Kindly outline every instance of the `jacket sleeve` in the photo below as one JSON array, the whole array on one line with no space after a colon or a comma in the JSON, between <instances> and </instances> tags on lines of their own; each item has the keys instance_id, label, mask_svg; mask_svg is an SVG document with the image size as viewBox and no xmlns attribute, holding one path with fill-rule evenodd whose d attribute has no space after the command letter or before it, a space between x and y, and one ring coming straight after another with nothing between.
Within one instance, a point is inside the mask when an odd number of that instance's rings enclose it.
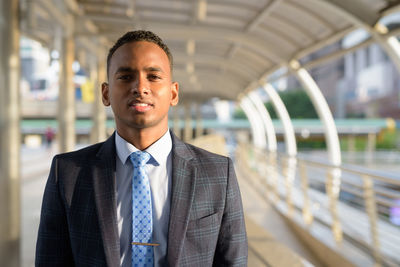
<instances>
[{"instance_id":1,"label":"jacket sleeve","mask_svg":"<svg viewBox=\"0 0 400 267\"><path fill-rule=\"evenodd\" d=\"M225 208L223 215L216 249L215 253L213 266L247 266L248 248L246 231L243 211L239 187L231 159L228 159L228 173Z\"/></svg>"},{"instance_id":2,"label":"jacket sleeve","mask_svg":"<svg viewBox=\"0 0 400 267\"><path fill-rule=\"evenodd\" d=\"M58 175L58 161L56 156L52 162L50 173L47 182L43 198L40 221L36 249L35 266L74 266L72 253L70 243L66 211L61 192L60 182Z\"/></svg>"}]
</instances>

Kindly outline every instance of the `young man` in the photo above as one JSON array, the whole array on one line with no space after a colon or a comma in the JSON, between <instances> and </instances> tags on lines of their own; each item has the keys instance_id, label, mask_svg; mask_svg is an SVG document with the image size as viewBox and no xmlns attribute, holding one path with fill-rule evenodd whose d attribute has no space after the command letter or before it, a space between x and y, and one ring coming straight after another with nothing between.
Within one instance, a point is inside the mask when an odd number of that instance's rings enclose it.
<instances>
[{"instance_id":1,"label":"young man","mask_svg":"<svg viewBox=\"0 0 400 267\"><path fill-rule=\"evenodd\" d=\"M106 142L93 145L78 151L58 155L54 157L44 195L36 251L36 266L247 266L247 241L240 194L231 159L210 153L182 142L168 128L168 107L177 105L179 88L178 83L172 81L172 57L168 48L158 36L148 31L126 32L110 50L107 61L108 83L102 85L103 104L107 106L111 105L115 117L116 131ZM133 158L133 154L148 155L142 166Z\"/></svg>"}]
</instances>

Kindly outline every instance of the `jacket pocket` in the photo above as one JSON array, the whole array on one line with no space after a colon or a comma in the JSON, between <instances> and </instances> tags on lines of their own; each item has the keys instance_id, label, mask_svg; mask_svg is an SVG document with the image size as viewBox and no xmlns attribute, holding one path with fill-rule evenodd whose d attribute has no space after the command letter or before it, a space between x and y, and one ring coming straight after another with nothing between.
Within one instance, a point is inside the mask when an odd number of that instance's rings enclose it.
<instances>
[{"instance_id":1,"label":"jacket pocket","mask_svg":"<svg viewBox=\"0 0 400 267\"><path fill-rule=\"evenodd\" d=\"M217 212L200 218L198 219L190 220L188 224L188 229L192 229L201 228L214 225L219 221L219 216L221 215Z\"/></svg>"}]
</instances>

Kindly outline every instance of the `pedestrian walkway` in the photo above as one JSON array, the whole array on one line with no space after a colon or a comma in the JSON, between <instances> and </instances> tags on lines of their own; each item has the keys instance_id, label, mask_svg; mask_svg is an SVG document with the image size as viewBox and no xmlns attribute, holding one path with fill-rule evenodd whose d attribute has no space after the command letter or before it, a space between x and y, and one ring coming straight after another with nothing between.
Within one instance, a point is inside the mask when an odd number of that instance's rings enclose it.
<instances>
[{"instance_id":1,"label":"pedestrian walkway","mask_svg":"<svg viewBox=\"0 0 400 267\"><path fill-rule=\"evenodd\" d=\"M55 153L55 150L47 149L43 146L38 148L30 148L22 147L21 170L21 208L22 212L21 217L21 247L22 267L34 267L34 257L40 214L41 203L45 185L50 167L52 158Z\"/></svg>"},{"instance_id":2,"label":"pedestrian walkway","mask_svg":"<svg viewBox=\"0 0 400 267\"><path fill-rule=\"evenodd\" d=\"M292 234L292 232L280 216L259 193L256 189L259 185L255 184L255 179L241 167L241 164L236 164L235 168L240 186L246 220L246 228L248 236L249 248L249 259L248 266L252 267L265 266L277 267L286 266L322 266L318 259ZM208 135L191 142L195 145L201 147L218 154L227 155L228 151L225 142L225 138L219 135Z\"/></svg>"},{"instance_id":3,"label":"pedestrian walkway","mask_svg":"<svg viewBox=\"0 0 400 267\"><path fill-rule=\"evenodd\" d=\"M265 266L279 267L282 266L322 266L318 259L309 251L305 247L293 234L291 230L280 216L257 191L251 177L248 176L239 166L235 166L241 192L246 219L246 223L249 245L249 262L248 266L252 267Z\"/></svg>"},{"instance_id":4,"label":"pedestrian walkway","mask_svg":"<svg viewBox=\"0 0 400 267\"><path fill-rule=\"evenodd\" d=\"M255 192L251 185L249 179L246 179L246 174L237 169L238 177L241 189L246 218L246 224L249 242L249 262L248 266L254 267L263 266L314 266L308 262L312 262L316 266L320 266L317 260L305 250L301 244L291 236L283 221L259 194ZM52 157L57 153L56 149L46 149L45 147L33 148L22 147L22 178L21 182L22 186L21 190L22 216L22 236L21 243L22 267L30 267L34 266L34 255L37 236L37 231L39 223L41 203L44 189L51 163ZM266 231L266 229L273 229L273 233ZM307 260L303 259L304 255L307 255Z\"/></svg>"}]
</instances>

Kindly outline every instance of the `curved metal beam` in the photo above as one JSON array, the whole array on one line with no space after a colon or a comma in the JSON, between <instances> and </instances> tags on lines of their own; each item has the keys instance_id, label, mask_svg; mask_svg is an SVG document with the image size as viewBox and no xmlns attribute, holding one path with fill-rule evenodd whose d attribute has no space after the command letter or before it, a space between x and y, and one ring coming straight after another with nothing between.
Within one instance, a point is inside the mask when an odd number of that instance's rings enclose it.
<instances>
[{"instance_id":1,"label":"curved metal beam","mask_svg":"<svg viewBox=\"0 0 400 267\"><path fill-rule=\"evenodd\" d=\"M363 1L357 0L348 1L344 0L325 0L317 2L320 4L325 5L329 8L345 17L354 24L358 25L368 31L371 35L374 40L386 51L388 55L396 66L400 73L400 44L398 40L394 38L390 38L386 39L383 35L387 33L388 29L384 25L377 23L380 18L380 14L376 13L366 5ZM311 1L316 1L314 0L308 0Z\"/></svg>"},{"instance_id":2,"label":"curved metal beam","mask_svg":"<svg viewBox=\"0 0 400 267\"><path fill-rule=\"evenodd\" d=\"M151 29L163 36L168 36L169 39L201 40L208 39L221 40L241 44L239 45L250 47L266 57L273 62L278 63L287 59L287 55L285 55L280 47L271 45L268 40L262 38L254 34L238 31L220 27L213 27L189 25L184 25L176 23L162 23L145 20L141 20L140 23L146 27L144 28ZM103 21L110 24L115 24L119 25L122 32L126 26L127 27L132 28L132 21L128 19L119 17L111 16L104 14L93 14L85 16L95 21ZM109 31L107 32L103 31L99 34L106 36L117 36L121 33L118 31Z\"/></svg>"},{"instance_id":3,"label":"curved metal beam","mask_svg":"<svg viewBox=\"0 0 400 267\"><path fill-rule=\"evenodd\" d=\"M218 72L217 73L209 71L197 71L196 70L195 75L199 79L201 84L210 84L216 85L220 83L224 83L227 87L232 88L238 88L240 87L242 89L245 82L237 77L237 75L231 74L222 74ZM190 77L186 71L187 70L177 70L175 71L174 72L174 79L175 81L183 83L190 82ZM221 79L221 76L223 76L224 80ZM205 78L199 78L201 77L207 77Z\"/></svg>"},{"instance_id":4,"label":"curved metal beam","mask_svg":"<svg viewBox=\"0 0 400 267\"><path fill-rule=\"evenodd\" d=\"M253 63L256 62L259 64L266 64L265 60L261 57L254 51L247 49L243 49L243 48L238 51L235 56L235 60L238 60L238 58L242 57L246 60ZM227 56L229 58L230 58L228 54Z\"/></svg>"},{"instance_id":5,"label":"curved metal beam","mask_svg":"<svg viewBox=\"0 0 400 267\"><path fill-rule=\"evenodd\" d=\"M317 13L318 11L311 10L300 4L301 2L302 1L298 1L288 2L288 1L284 3L288 6L290 6L296 10L296 12L302 12L306 13L307 16L310 16L310 14L312 18L316 20L318 25L321 25L326 28L329 29L330 33L331 33L335 32L334 27L333 25L326 20L323 16L324 14Z\"/></svg>"},{"instance_id":6,"label":"curved metal beam","mask_svg":"<svg viewBox=\"0 0 400 267\"><path fill-rule=\"evenodd\" d=\"M278 15L274 14L275 15L271 16L271 19L276 21L278 23L284 28L295 28L297 33L303 36L303 38L305 38L309 40L310 41L314 41L315 39L308 30L303 27L299 27L298 25L294 25L291 23L290 23L285 19Z\"/></svg>"},{"instance_id":7,"label":"curved metal beam","mask_svg":"<svg viewBox=\"0 0 400 267\"><path fill-rule=\"evenodd\" d=\"M212 82L212 79L213 76L208 76L208 80L211 80L211 81L201 82L201 87L198 88L198 90L189 90L187 89L193 87L191 82L186 80L180 79L182 80L176 79L180 85L180 96L183 100L185 98L189 98L198 99L204 101L208 98L218 97L222 99L235 100L237 95L242 89L243 87L239 86L233 81L227 80L229 81L219 81L215 78L216 82ZM198 79L201 80L201 78Z\"/></svg>"},{"instance_id":8,"label":"curved metal beam","mask_svg":"<svg viewBox=\"0 0 400 267\"><path fill-rule=\"evenodd\" d=\"M241 72L246 73L250 75L254 75L254 73L258 72L261 66L255 64L251 64L252 62L241 60L234 59L234 61L223 56L199 53L191 56L181 53L175 53L173 57L175 63L181 63L186 64L190 62L202 64L211 64L215 66L221 66L222 70L228 68L235 65L235 69Z\"/></svg>"},{"instance_id":9,"label":"curved metal beam","mask_svg":"<svg viewBox=\"0 0 400 267\"><path fill-rule=\"evenodd\" d=\"M311 2L316 5L324 6L326 8L347 19L353 24L357 25L361 27L371 27L376 24L379 19L380 19L380 15L376 12L375 12L367 5L365 1L357 0L350 0L352 1L344 0L305 0Z\"/></svg>"},{"instance_id":10,"label":"curved metal beam","mask_svg":"<svg viewBox=\"0 0 400 267\"><path fill-rule=\"evenodd\" d=\"M262 123L260 123L261 119L255 108L247 96L246 96L241 99L240 104L241 107L245 113L250 123L251 127L253 143L257 148L261 148L262 149L266 147L266 139L265 132L262 126Z\"/></svg>"},{"instance_id":11,"label":"curved metal beam","mask_svg":"<svg viewBox=\"0 0 400 267\"><path fill-rule=\"evenodd\" d=\"M283 1L281 0L275 0L273 1L268 1L268 3L256 16L246 27L245 31L250 32L254 30L263 20L272 13L274 9L276 9L278 5Z\"/></svg>"},{"instance_id":12,"label":"curved metal beam","mask_svg":"<svg viewBox=\"0 0 400 267\"><path fill-rule=\"evenodd\" d=\"M201 63L203 67L204 66L211 66L219 68L221 71L225 71L241 78L241 80L245 81L246 82L254 80L257 78L255 71L252 71L248 68L247 68L240 64L235 63L237 62L232 61L213 59L210 58L208 61L202 60L198 60L197 63ZM177 60L174 62L179 63L192 62L189 60Z\"/></svg>"},{"instance_id":13,"label":"curved metal beam","mask_svg":"<svg viewBox=\"0 0 400 267\"><path fill-rule=\"evenodd\" d=\"M292 47L290 48L292 49L296 49L299 45L300 47L300 42L294 38L292 34L284 32L281 28L276 27L272 27L274 26L267 24L269 25L264 25L260 26L260 28L257 32L257 33L262 34L267 34L272 36L270 37L275 39L283 45Z\"/></svg>"},{"instance_id":14,"label":"curved metal beam","mask_svg":"<svg viewBox=\"0 0 400 267\"><path fill-rule=\"evenodd\" d=\"M322 94L320 89L314 80L308 72L303 68L300 65L296 60L290 63L290 67L294 72L299 81L304 87L313 104L322 123L324 127L325 137L327 145L328 155L330 161L333 165L338 166L341 164L341 153L339 139L335 123L332 114L326 101Z\"/></svg>"},{"instance_id":15,"label":"curved metal beam","mask_svg":"<svg viewBox=\"0 0 400 267\"><path fill-rule=\"evenodd\" d=\"M283 126L284 134L285 146L287 155L292 156L297 156L297 148L295 135L292 123L289 115L285 106L280 97L270 83L263 84L263 88L268 95L278 116L281 121Z\"/></svg>"},{"instance_id":16,"label":"curved metal beam","mask_svg":"<svg viewBox=\"0 0 400 267\"><path fill-rule=\"evenodd\" d=\"M400 71L400 43L396 37L392 36L387 38L381 35L384 34L389 30L382 24L377 24L375 28L376 30L372 32L372 36L378 43L386 52L387 54L391 59L395 65L398 71L399 73ZM380 30L383 33L379 33Z\"/></svg>"},{"instance_id":17,"label":"curved metal beam","mask_svg":"<svg viewBox=\"0 0 400 267\"><path fill-rule=\"evenodd\" d=\"M266 108L264 104L260 99L259 95L257 91L253 91L248 94L250 100L251 100L260 116L262 120L265 132L266 132L267 140L267 150L270 152L276 152L277 148L277 144L276 135L272 120L267 109Z\"/></svg>"}]
</instances>

